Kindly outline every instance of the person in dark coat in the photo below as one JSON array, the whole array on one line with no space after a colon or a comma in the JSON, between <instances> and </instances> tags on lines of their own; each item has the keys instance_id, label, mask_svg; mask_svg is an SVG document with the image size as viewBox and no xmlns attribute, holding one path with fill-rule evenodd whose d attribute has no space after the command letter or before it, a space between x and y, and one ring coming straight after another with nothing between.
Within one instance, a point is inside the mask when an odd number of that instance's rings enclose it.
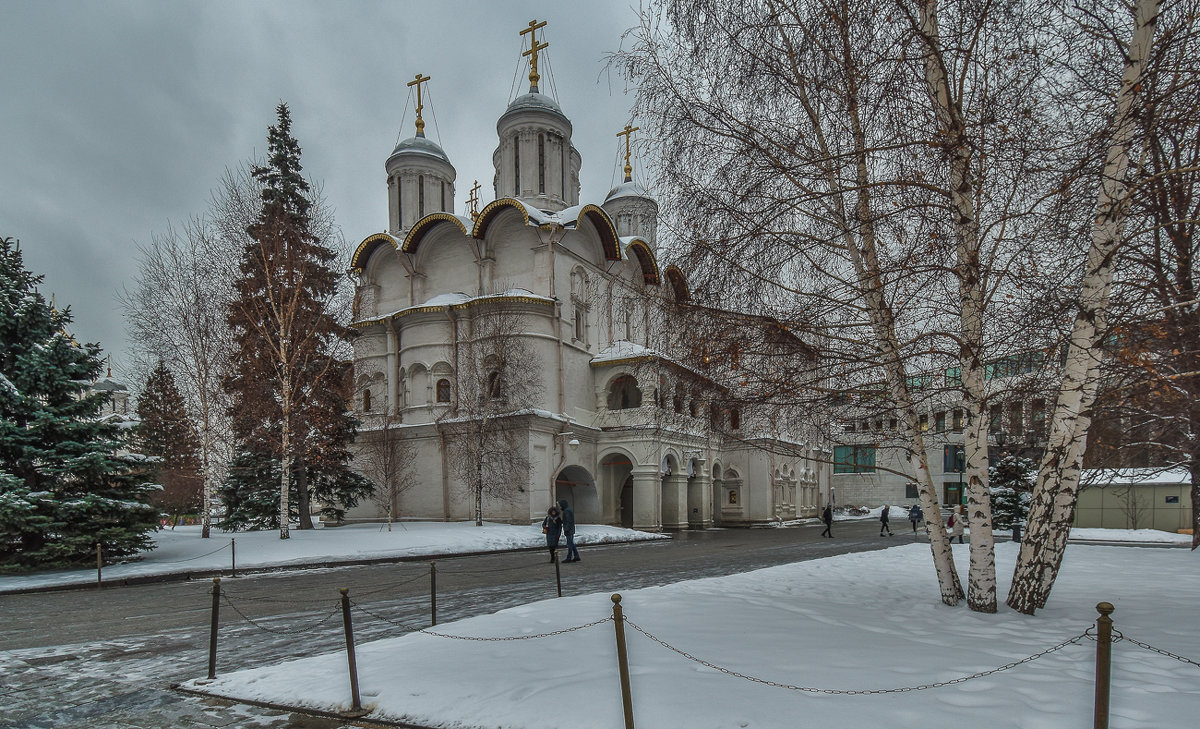
<instances>
[{"instance_id":1,"label":"person in dark coat","mask_svg":"<svg viewBox=\"0 0 1200 729\"><path fill-rule=\"evenodd\" d=\"M561 516L563 532L566 538L567 552L567 556L564 562L576 562L580 561L579 555L574 541L575 529L575 521L573 511L569 506L567 501L564 499L558 501Z\"/></svg>"},{"instance_id":2,"label":"person in dark coat","mask_svg":"<svg viewBox=\"0 0 1200 729\"><path fill-rule=\"evenodd\" d=\"M560 512L557 506L551 506L548 510L547 515L543 521L543 531L546 536L547 545L550 553L550 563L556 562L556 552L557 548L563 528L563 524Z\"/></svg>"},{"instance_id":3,"label":"person in dark coat","mask_svg":"<svg viewBox=\"0 0 1200 729\"><path fill-rule=\"evenodd\" d=\"M890 528L889 519L890 506L885 504L882 509L880 518L881 524L881 529L880 536L884 536L884 531L886 530L888 536L892 536L893 534Z\"/></svg>"},{"instance_id":4,"label":"person in dark coat","mask_svg":"<svg viewBox=\"0 0 1200 729\"><path fill-rule=\"evenodd\" d=\"M831 529L833 518L832 506L828 503L822 513L821 520L825 524L825 528L821 535L832 538Z\"/></svg>"},{"instance_id":5,"label":"person in dark coat","mask_svg":"<svg viewBox=\"0 0 1200 729\"><path fill-rule=\"evenodd\" d=\"M918 523L923 521L923 511L919 504L913 504L909 511L908 517L912 525L913 533L917 534L917 529Z\"/></svg>"}]
</instances>

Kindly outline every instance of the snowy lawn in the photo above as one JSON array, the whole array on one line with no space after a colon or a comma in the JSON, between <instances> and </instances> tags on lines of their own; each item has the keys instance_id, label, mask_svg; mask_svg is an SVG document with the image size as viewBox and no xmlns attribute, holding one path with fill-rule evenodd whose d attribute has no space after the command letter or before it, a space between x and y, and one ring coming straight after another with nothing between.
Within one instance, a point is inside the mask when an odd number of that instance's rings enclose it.
<instances>
[{"instance_id":1,"label":"snowy lawn","mask_svg":"<svg viewBox=\"0 0 1200 729\"><path fill-rule=\"evenodd\" d=\"M1069 549L1049 606L1032 618L1001 607L998 615L985 615L940 604L927 545L908 545L880 551L831 557L727 577L698 580L624 593L635 723L657 729L683 728L940 726L1039 729L1091 726L1095 644L1085 639L1024 665L957 685L903 693L857 696L810 693L763 685L700 665L648 639L633 624L688 653L733 671L786 684L838 690L907 687L948 680L1005 665L1078 636L1094 622L1097 601L1112 601L1116 627L1130 637L1200 660L1200 571L1195 554L1182 550L1076 545ZM609 729L623 725L612 622L604 623L551 637L495 642L466 641L421 632L358 646L357 657L363 702L373 716L433 727L471 727ZM1200 669L1122 642L1113 645L1112 728L1194 727L1200 700ZM192 682L185 685L223 696L332 710L350 707L345 653L339 652ZM483 637L532 636L601 620L612 614L607 593L539 602L437 627L440 634ZM998 566L1005 593L1018 544L997 544ZM966 576L968 545L954 545L961 575Z\"/></svg>"},{"instance_id":2,"label":"snowy lawn","mask_svg":"<svg viewBox=\"0 0 1200 729\"><path fill-rule=\"evenodd\" d=\"M239 569L364 559L496 551L545 546L545 539L539 525L524 526L486 523L479 528L472 522L407 522L394 524L391 533L377 523L308 530L291 530L291 539L280 541L277 530L228 533L213 529L209 539L200 539L200 526L189 526L159 532L155 535L156 549L140 554L140 560L104 567L102 574L104 581L126 578L223 569L231 567L231 538L236 540L236 564ZM95 584L95 569L46 572L16 576L0 576L0 593L36 587ZM667 536L607 526L579 525L575 540L582 545L661 539Z\"/></svg>"}]
</instances>

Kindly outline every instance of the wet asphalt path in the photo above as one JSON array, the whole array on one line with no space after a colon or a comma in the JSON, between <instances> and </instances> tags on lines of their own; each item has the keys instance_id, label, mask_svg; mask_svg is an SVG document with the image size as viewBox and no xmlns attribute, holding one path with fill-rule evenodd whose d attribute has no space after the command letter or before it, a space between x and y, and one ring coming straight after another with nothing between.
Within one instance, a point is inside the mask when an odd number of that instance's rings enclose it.
<instances>
[{"instance_id":1,"label":"wet asphalt path","mask_svg":"<svg viewBox=\"0 0 1200 729\"><path fill-rule=\"evenodd\" d=\"M0 729L81 726L97 729L172 727L342 727L344 723L188 696L170 690L170 684L205 675L212 581L202 581L0 596ZM218 672L226 672L344 648L338 588L347 587L355 604L355 635L357 644L429 626L430 615L430 569L428 561L262 574L221 581L227 600L222 602ZM843 553L866 551L914 541L907 522L897 522L896 537L879 538L877 521L835 522L833 540L820 538L821 525L771 529L682 532L667 541L581 548L581 563L561 565L563 594L612 593L695 578L718 576ZM544 551L437 560L438 622L443 623L556 596L554 570Z\"/></svg>"}]
</instances>

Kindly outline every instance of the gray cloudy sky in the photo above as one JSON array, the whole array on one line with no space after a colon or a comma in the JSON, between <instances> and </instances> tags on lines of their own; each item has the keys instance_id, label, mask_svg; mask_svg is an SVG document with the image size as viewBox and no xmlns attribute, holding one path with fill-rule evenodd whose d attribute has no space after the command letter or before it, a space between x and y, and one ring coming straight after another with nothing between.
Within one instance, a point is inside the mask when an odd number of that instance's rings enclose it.
<instances>
[{"instance_id":1,"label":"gray cloudy sky","mask_svg":"<svg viewBox=\"0 0 1200 729\"><path fill-rule=\"evenodd\" d=\"M387 225L384 161L399 138L413 135L411 104L401 127L410 81L418 71L431 76L426 134L443 145L457 170L456 210L461 213L473 179L480 180L484 202L493 198L491 156L496 144L495 122L509 101L520 50L519 32L532 19L547 20L548 57L560 104L574 125L573 141L583 157L582 198L600 202L618 172L616 132L628 121L630 102L621 79L604 69L604 55L619 48L622 32L635 23L636 0L525 0L260 2L131 0L124 2L0 0L0 235L19 237L28 268L46 275L43 292L72 307L78 339L100 342L119 368L128 344L116 295L136 268L136 246L167 227L202 212L223 170L264 151L267 128L281 99L289 103L306 173L321 182L349 246ZM523 70L517 93L529 85Z\"/></svg>"}]
</instances>

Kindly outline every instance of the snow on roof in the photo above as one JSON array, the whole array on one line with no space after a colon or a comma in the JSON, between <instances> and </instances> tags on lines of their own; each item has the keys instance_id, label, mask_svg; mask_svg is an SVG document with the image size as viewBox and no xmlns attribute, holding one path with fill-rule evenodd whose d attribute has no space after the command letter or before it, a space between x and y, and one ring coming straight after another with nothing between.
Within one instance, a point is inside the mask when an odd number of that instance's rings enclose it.
<instances>
[{"instance_id":1,"label":"snow on roof","mask_svg":"<svg viewBox=\"0 0 1200 729\"><path fill-rule=\"evenodd\" d=\"M643 357L665 358L661 353L636 343L623 340L619 340L599 351L592 359L592 363L604 362Z\"/></svg>"},{"instance_id":2,"label":"snow on roof","mask_svg":"<svg viewBox=\"0 0 1200 729\"><path fill-rule=\"evenodd\" d=\"M380 322L390 318L398 316L410 311L435 307L447 307L461 305L484 300L518 297L523 298L531 298L549 303L555 300L551 297L541 295L523 288L512 288L502 292L477 296L471 296L462 292L445 293L436 295L417 305L409 306L379 315L358 320L353 325L364 325Z\"/></svg>"},{"instance_id":3,"label":"snow on roof","mask_svg":"<svg viewBox=\"0 0 1200 729\"><path fill-rule=\"evenodd\" d=\"M1188 485L1192 482L1187 468L1131 468L1109 469L1091 469L1083 471L1081 480L1085 483L1089 483L1100 487L1138 485Z\"/></svg>"}]
</instances>

